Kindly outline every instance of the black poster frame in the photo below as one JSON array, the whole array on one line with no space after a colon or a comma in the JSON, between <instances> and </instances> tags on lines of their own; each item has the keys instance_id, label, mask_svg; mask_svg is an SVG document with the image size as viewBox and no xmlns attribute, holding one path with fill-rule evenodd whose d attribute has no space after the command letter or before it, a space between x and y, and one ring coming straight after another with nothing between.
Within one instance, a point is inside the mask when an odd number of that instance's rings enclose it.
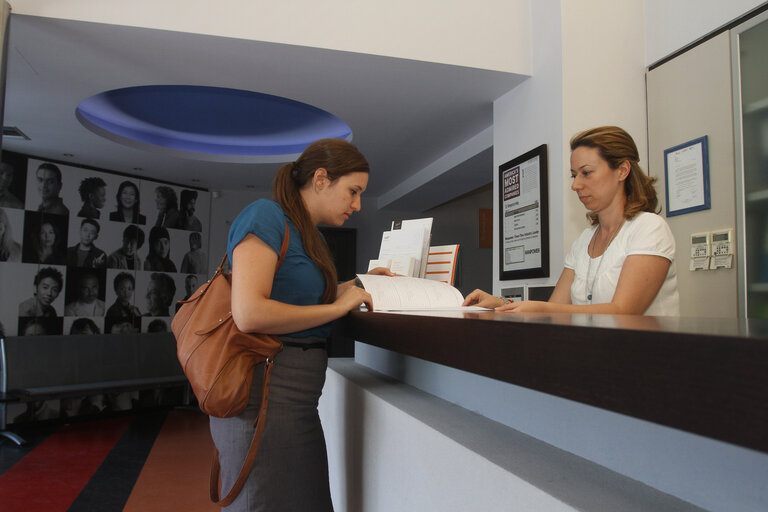
<instances>
[{"instance_id":1,"label":"black poster frame","mask_svg":"<svg viewBox=\"0 0 768 512\"><path fill-rule=\"evenodd\" d=\"M550 275L548 195L548 170L547 145L543 144L499 166L498 224L499 230L498 254L499 260L499 275L501 281L546 277ZM505 172L537 157L539 158L539 234L540 262L538 266L514 270L504 270L505 246L504 199L505 189L504 176Z\"/></svg>"}]
</instances>

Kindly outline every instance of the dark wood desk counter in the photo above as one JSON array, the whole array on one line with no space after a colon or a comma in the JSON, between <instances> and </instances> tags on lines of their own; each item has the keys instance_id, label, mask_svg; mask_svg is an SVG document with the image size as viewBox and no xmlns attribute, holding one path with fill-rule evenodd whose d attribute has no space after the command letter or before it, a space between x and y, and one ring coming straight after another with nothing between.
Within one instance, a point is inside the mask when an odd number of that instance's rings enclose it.
<instances>
[{"instance_id":1,"label":"dark wood desk counter","mask_svg":"<svg viewBox=\"0 0 768 512\"><path fill-rule=\"evenodd\" d=\"M548 314L506 314L489 312L350 313L339 328L343 335L368 344L553 395L768 453L768 321L710 318Z\"/></svg>"}]
</instances>

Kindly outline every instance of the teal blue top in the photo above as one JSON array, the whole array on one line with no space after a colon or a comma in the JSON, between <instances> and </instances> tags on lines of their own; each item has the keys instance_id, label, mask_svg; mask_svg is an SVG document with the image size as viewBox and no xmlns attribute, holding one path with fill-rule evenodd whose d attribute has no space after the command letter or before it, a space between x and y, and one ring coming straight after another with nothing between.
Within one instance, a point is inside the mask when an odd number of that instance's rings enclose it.
<instances>
[{"instance_id":1,"label":"teal blue top","mask_svg":"<svg viewBox=\"0 0 768 512\"><path fill-rule=\"evenodd\" d=\"M276 202L264 199L260 199L247 206L237 217L232 224L229 233L227 250L229 259L233 262L233 249L248 233L252 233L273 249L279 257L284 234L286 220L289 226L290 238L285 258L274 278L270 298L283 303L295 305L314 305L322 303L322 297L325 291L325 281L321 272L305 252L299 231ZM330 335L331 323L329 323L305 330L285 335L301 338L315 336L326 338Z\"/></svg>"}]
</instances>

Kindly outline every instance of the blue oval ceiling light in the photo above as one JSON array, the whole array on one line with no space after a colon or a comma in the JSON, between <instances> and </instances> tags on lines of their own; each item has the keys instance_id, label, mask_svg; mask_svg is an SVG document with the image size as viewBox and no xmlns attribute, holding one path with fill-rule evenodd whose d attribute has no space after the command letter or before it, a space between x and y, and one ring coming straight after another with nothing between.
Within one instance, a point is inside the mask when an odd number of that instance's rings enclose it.
<instances>
[{"instance_id":1,"label":"blue oval ceiling light","mask_svg":"<svg viewBox=\"0 0 768 512\"><path fill-rule=\"evenodd\" d=\"M131 87L107 91L90 97L80 103L76 110L77 119L88 129L99 135L127 146L181 157L215 161L272 163L290 160L312 142L321 138L340 138L351 140L352 132L349 126L336 116L314 106L282 97L255 92L227 88L179 85Z\"/></svg>"}]
</instances>

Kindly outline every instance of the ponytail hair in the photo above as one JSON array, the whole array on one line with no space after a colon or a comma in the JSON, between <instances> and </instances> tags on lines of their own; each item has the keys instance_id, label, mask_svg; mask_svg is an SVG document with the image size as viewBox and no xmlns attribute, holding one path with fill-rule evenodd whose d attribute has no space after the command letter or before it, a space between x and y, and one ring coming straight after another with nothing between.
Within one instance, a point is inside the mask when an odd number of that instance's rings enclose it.
<instances>
[{"instance_id":1,"label":"ponytail hair","mask_svg":"<svg viewBox=\"0 0 768 512\"><path fill-rule=\"evenodd\" d=\"M638 213L642 211L654 213L659 213L657 195L654 186L657 178L648 176L639 165L639 153L632 137L622 128L614 126L603 126L583 131L575 135L570 142L571 151L583 146L597 149L599 154L607 163L611 169L615 170L626 160L630 165L630 171L624 182L624 189L626 197L626 203L624 209L624 218L630 220ZM594 212L588 212L587 216L593 225L599 224L598 215Z\"/></svg>"},{"instance_id":2,"label":"ponytail hair","mask_svg":"<svg viewBox=\"0 0 768 512\"><path fill-rule=\"evenodd\" d=\"M319 140L309 145L295 162L287 163L281 166L275 176L272 185L274 198L298 229L306 253L315 263L324 277L326 284L323 302L328 303L335 301L337 289L337 274L333 258L325 241L311 219L300 193L301 189L312 181L315 171L320 168L326 169L329 180L333 181L352 172L369 172L369 165L366 159L354 145L342 139L329 138Z\"/></svg>"}]
</instances>

